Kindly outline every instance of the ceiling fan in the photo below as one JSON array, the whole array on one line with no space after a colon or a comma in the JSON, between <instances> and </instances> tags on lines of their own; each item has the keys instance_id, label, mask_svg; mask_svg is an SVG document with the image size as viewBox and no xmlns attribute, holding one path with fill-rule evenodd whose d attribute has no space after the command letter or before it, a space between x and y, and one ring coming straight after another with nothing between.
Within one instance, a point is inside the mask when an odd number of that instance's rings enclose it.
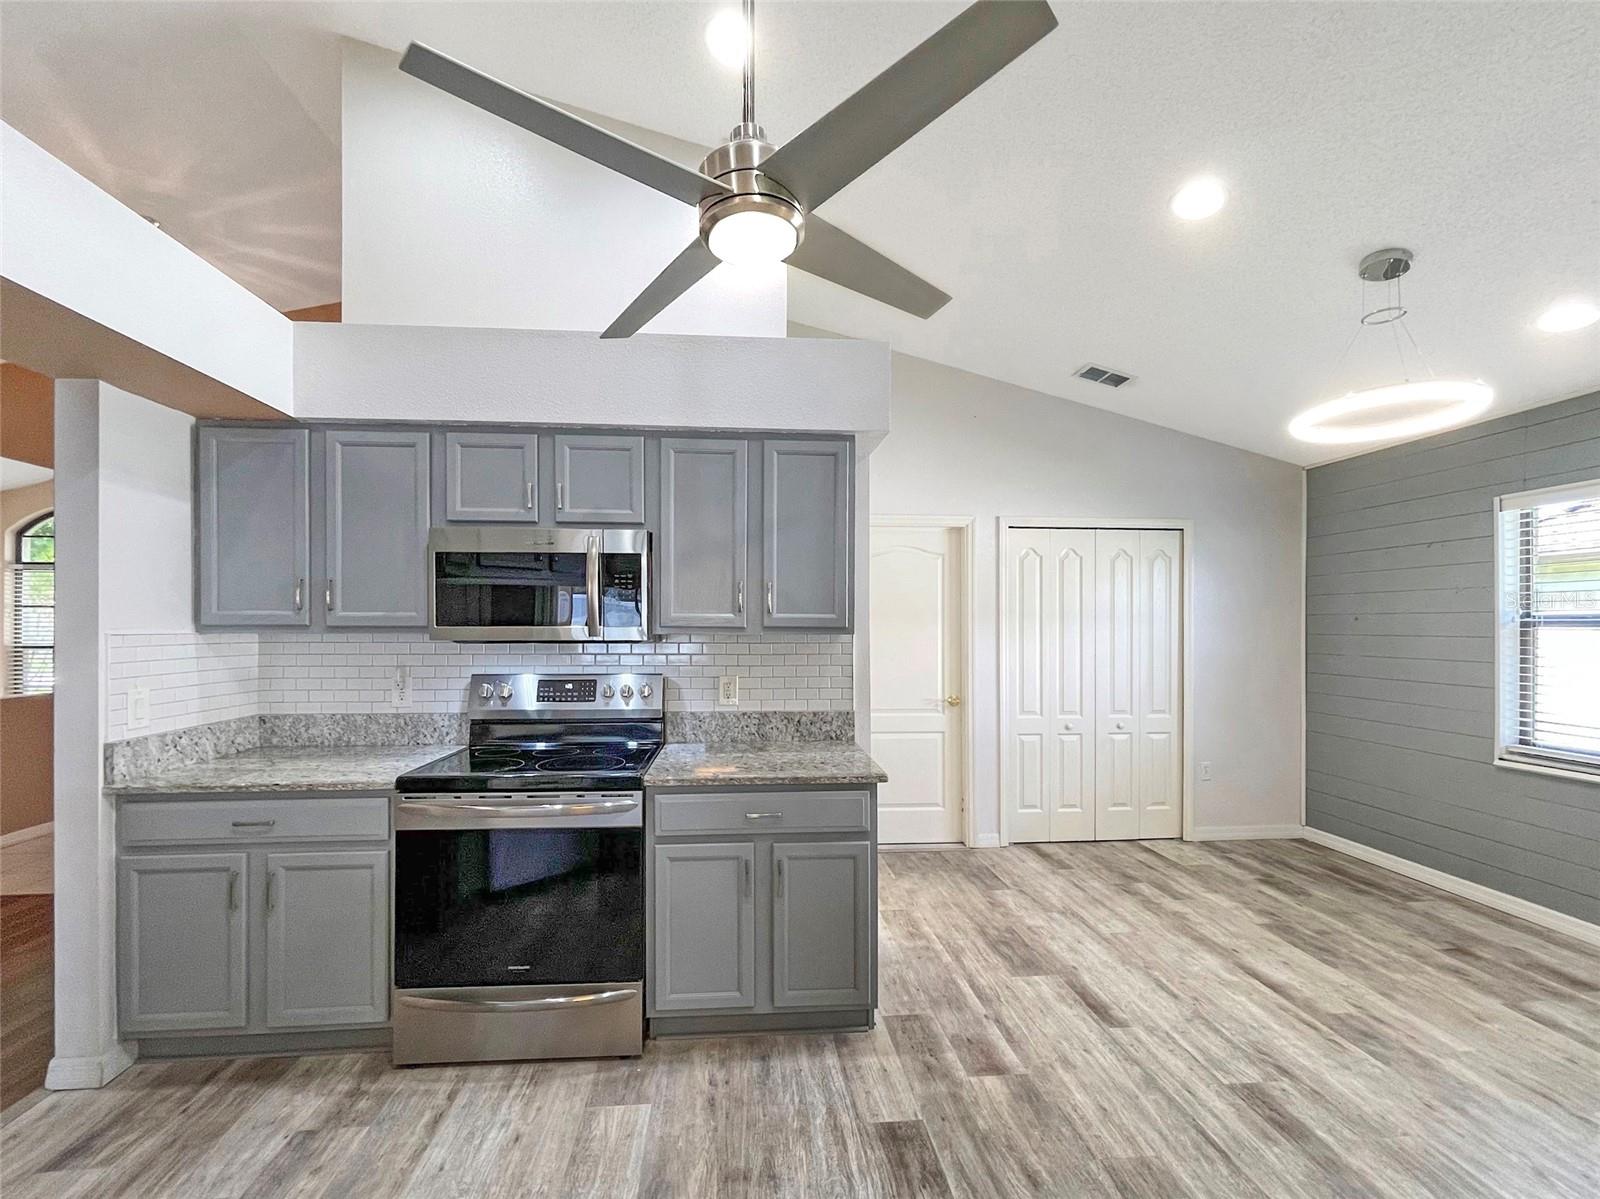
<instances>
[{"instance_id":1,"label":"ceiling fan","mask_svg":"<svg viewBox=\"0 0 1600 1199\"><path fill-rule=\"evenodd\" d=\"M399 66L408 74L618 172L699 209L699 234L601 334L604 339L631 336L722 262L783 262L925 319L951 299L944 292L815 215L815 209L997 73L1056 26L1057 18L1044 0L979 0L782 147L769 143L754 116L754 0L742 0L749 44L743 66L742 122L694 171L418 43L411 43Z\"/></svg>"}]
</instances>

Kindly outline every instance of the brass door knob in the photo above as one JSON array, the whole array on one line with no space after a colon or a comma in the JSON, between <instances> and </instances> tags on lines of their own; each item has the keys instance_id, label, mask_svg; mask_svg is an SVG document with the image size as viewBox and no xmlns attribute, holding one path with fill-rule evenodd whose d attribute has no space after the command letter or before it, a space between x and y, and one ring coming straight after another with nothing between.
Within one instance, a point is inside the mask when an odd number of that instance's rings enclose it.
<instances>
[{"instance_id":1,"label":"brass door knob","mask_svg":"<svg viewBox=\"0 0 1600 1199\"><path fill-rule=\"evenodd\" d=\"M957 695L950 695L945 698L945 703L949 706L955 707L961 705L961 698Z\"/></svg>"}]
</instances>

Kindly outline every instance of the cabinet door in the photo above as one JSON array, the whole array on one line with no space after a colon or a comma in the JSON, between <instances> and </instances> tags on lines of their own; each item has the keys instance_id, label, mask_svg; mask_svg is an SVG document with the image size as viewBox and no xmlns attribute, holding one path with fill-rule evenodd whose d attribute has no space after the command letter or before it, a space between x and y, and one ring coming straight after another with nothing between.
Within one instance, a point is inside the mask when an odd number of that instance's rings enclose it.
<instances>
[{"instance_id":1,"label":"cabinet door","mask_svg":"<svg viewBox=\"0 0 1600 1199\"><path fill-rule=\"evenodd\" d=\"M773 845L773 1006L871 1006L870 931L871 855L869 842L834 843L777 843Z\"/></svg>"},{"instance_id":2,"label":"cabinet door","mask_svg":"<svg viewBox=\"0 0 1600 1199\"><path fill-rule=\"evenodd\" d=\"M657 626L663 628L747 628L745 605L748 523L748 442L733 440L664 438L661 443L661 495Z\"/></svg>"},{"instance_id":3,"label":"cabinet door","mask_svg":"<svg viewBox=\"0 0 1600 1199\"><path fill-rule=\"evenodd\" d=\"M449 431L445 433L446 517L454 521L536 522L538 518L537 499L538 472L537 467L538 435L534 433Z\"/></svg>"},{"instance_id":4,"label":"cabinet door","mask_svg":"<svg viewBox=\"0 0 1600 1199\"><path fill-rule=\"evenodd\" d=\"M304 429L204 427L197 432L198 558L198 622L202 625L309 625L309 432Z\"/></svg>"},{"instance_id":5,"label":"cabinet door","mask_svg":"<svg viewBox=\"0 0 1600 1199\"><path fill-rule=\"evenodd\" d=\"M125 857L118 862L118 983L120 1028L130 1032L244 1028L247 1020L246 979L246 855L242 853L197 854Z\"/></svg>"},{"instance_id":6,"label":"cabinet door","mask_svg":"<svg viewBox=\"0 0 1600 1199\"><path fill-rule=\"evenodd\" d=\"M423 626L427 624L425 565L429 520L429 461L427 432L338 430L325 434L326 579L324 596L328 625Z\"/></svg>"},{"instance_id":7,"label":"cabinet door","mask_svg":"<svg viewBox=\"0 0 1600 1199\"><path fill-rule=\"evenodd\" d=\"M651 1001L652 1011L666 1012L699 1009L749 1008L755 1005L754 876L754 844L744 843L657 845L654 854L654 970Z\"/></svg>"},{"instance_id":8,"label":"cabinet door","mask_svg":"<svg viewBox=\"0 0 1600 1199\"><path fill-rule=\"evenodd\" d=\"M600 522L642 524L645 519L644 490L644 437L638 436L559 434L554 437L557 523L591 523Z\"/></svg>"},{"instance_id":9,"label":"cabinet door","mask_svg":"<svg viewBox=\"0 0 1600 1199\"><path fill-rule=\"evenodd\" d=\"M850 583L849 446L843 442L767 440L764 444L763 481L764 503L764 626L769 627L809 628L846 628L849 624Z\"/></svg>"},{"instance_id":10,"label":"cabinet door","mask_svg":"<svg viewBox=\"0 0 1600 1199\"><path fill-rule=\"evenodd\" d=\"M387 850L277 853L267 855L266 973L267 1023L273 1028L381 1022L387 1018L389 893Z\"/></svg>"}]
</instances>

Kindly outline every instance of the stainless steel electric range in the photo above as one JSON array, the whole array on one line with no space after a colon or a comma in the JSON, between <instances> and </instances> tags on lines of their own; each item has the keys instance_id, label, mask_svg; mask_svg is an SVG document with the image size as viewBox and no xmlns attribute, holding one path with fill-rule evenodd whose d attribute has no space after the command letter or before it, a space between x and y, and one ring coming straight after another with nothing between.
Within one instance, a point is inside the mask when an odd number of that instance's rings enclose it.
<instances>
[{"instance_id":1,"label":"stainless steel electric range","mask_svg":"<svg viewBox=\"0 0 1600 1199\"><path fill-rule=\"evenodd\" d=\"M395 800L393 1053L394 1064L635 1055L642 1053L644 971L643 774L660 748L664 735L661 675L473 675L468 748L400 776Z\"/></svg>"}]
</instances>

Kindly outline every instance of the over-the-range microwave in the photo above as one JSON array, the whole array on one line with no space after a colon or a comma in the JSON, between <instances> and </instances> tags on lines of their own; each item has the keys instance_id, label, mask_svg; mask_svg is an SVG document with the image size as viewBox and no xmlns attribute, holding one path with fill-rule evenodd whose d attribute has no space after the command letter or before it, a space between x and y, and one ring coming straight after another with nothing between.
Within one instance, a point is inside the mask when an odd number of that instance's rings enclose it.
<instances>
[{"instance_id":1,"label":"over-the-range microwave","mask_svg":"<svg viewBox=\"0 0 1600 1199\"><path fill-rule=\"evenodd\" d=\"M428 548L430 636L435 639L480 642L580 641L645 641L649 626L649 532L629 529L546 529L499 525L435 527L430 533Z\"/></svg>"}]
</instances>

